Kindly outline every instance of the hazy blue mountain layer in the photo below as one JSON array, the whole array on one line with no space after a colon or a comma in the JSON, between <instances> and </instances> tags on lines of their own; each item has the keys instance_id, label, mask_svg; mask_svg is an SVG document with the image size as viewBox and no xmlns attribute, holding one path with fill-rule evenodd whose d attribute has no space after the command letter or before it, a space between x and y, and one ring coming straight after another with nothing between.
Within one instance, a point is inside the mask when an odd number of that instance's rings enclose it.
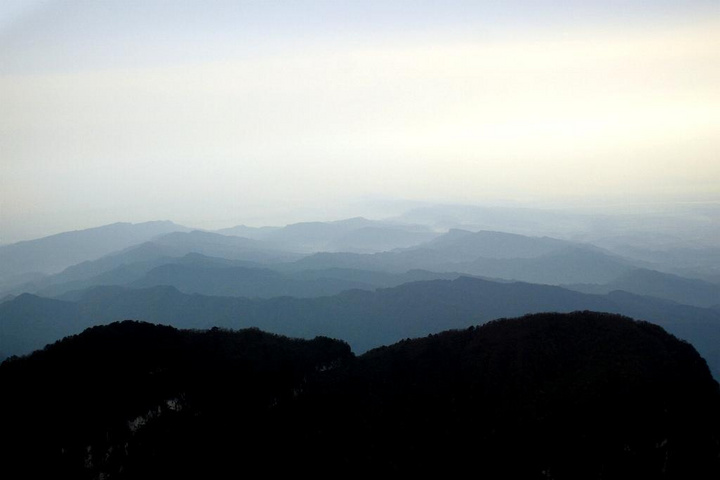
<instances>
[{"instance_id":1,"label":"hazy blue mountain layer","mask_svg":"<svg viewBox=\"0 0 720 480\"><path fill-rule=\"evenodd\" d=\"M686 278L671 274L645 269L634 269L621 275L610 282L603 284L586 284L566 285L571 289L588 293L608 293L615 290L621 290L641 295L648 295L671 300L684 304L705 307L710 307L717 304L720 299L720 285L697 279Z\"/></svg>"},{"instance_id":2,"label":"hazy blue mountain layer","mask_svg":"<svg viewBox=\"0 0 720 480\"><path fill-rule=\"evenodd\" d=\"M262 241L275 248L295 252L311 253L321 251L367 253L371 253L412 246L430 240L440 234L424 225L373 220L358 217L331 222L305 222L292 224L282 227L267 227L255 228L242 225L216 231L226 235L237 235Z\"/></svg>"},{"instance_id":3,"label":"hazy blue mountain layer","mask_svg":"<svg viewBox=\"0 0 720 480\"><path fill-rule=\"evenodd\" d=\"M73 302L48 299L26 294L0 304L0 350L10 354L22 354L92 325L133 318L185 328L209 328L213 326L232 328L257 327L270 332L305 338L323 335L346 340L358 353L403 339L421 336L451 328L463 328L497 318L540 312L567 312L579 310L591 310L618 313L655 323L693 344L708 362L715 373L720 373L720 312L622 292L599 295L585 294L558 287L521 283L502 283L466 277L456 279L414 282L374 291L354 290L328 297L253 299L185 294L172 287L156 287L145 289L130 289L118 287L96 287L76 294Z\"/></svg>"},{"instance_id":4,"label":"hazy blue mountain layer","mask_svg":"<svg viewBox=\"0 0 720 480\"><path fill-rule=\"evenodd\" d=\"M66 232L38 239L0 246L0 281L6 284L14 282L24 274L38 273L45 274L58 272L72 265L85 261L95 259L115 251L129 247L168 233L186 231L191 229L166 221L157 221L136 224L119 223L78 231Z\"/></svg>"}]
</instances>

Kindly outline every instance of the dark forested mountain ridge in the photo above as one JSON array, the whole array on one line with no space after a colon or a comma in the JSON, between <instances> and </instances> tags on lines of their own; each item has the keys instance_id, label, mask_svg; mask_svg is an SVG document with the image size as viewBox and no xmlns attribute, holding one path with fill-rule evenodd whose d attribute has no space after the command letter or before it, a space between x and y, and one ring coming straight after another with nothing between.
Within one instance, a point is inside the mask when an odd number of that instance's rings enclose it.
<instances>
[{"instance_id":1,"label":"dark forested mountain ridge","mask_svg":"<svg viewBox=\"0 0 720 480\"><path fill-rule=\"evenodd\" d=\"M25 358L10 359L0 365L0 415L3 424L4 448L0 450L0 470L6 478L71 478L184 478L218 478L219 468L226 469L239 453L230 450L241 446L251 464L256 453L267 457L267 446L278 433L274 426L274 406L293 397L313 372L330 367L353 355L346 343L329 339L295 340L264 333L254 329L230 332L224 330L188 331L140 322L127 321L91 328L76 336L67 338Z\"/></svg>"},{"instance_id":2,"label":"dark forested mountain ridge","mask_svg":"<svg viewBox=\"0 0 720 480\"><path fill-rule=\"evenodd\" d=\"M0 468L19 477L143 479L185 477L224 478L252 470L271 475L355 476L384 472L408 475L460 476L474 470L484 478L714 479L720 474L720 393L703 360L689 344L679 341L657 326L610 314L575 312L568 314L540 314L407 340L354 357L347 344L324 337L311 340L294 340L253 329L189 331L129 321L95 327L22 358L11 359L0 365L0 415L9 444L0 451Z\"/></svg>"},{"instance_id":3,"label":"dark forested mountain ridge","mask_svg":"<svg viewBox=\"0 0 720 480\"><path fill-rule=\"evenodd\" d=\"M332 439L342 428L357 432L351 446L363 458L374 460L368 465L353 465L368 474L373 470L459 476L473 467L485 478L629 478L712 478L720 472L718 416L720 405L717 383L712 379L704 361L691 346L672 337L657 326L614 315L581 312L567 314L539 314L511 320L494 321L481 327L447 332L370 351L349 366L343 376L338 375L321 386L313 405L332 419L339 412L362 412L341 425L328 424L324 447L331 458L339 458L346 447L333 444Z\"/></svg>"}]
</instances>

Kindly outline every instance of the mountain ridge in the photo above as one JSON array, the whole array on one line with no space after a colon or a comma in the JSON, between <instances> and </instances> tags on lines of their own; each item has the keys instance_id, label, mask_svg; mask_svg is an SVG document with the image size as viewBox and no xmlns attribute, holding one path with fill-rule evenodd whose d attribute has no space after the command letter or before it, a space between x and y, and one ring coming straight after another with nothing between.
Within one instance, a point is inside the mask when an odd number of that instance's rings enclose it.
<instances>
[{"instance_id":1,"label":"mountain ridge","mask_svg":"<svg viewBox=\"0 0 720 480\"><path fill-rule=\"evenodd\" d=\"M170 232L190 229L169 221L152 221L137 224L122 222L81 230L60 233L36 239L0 246L0 280L7 283L14 276L35 272L46 273L55 273L67 267L86 260L90 260Z\"/></svg>"},{"instance_id":2,"label":"mountain ridge","mask_svg":"<svg viewBox=\"0 0 720 480\"><path fill-rule=\"evenodd\" d=\"M162 286L135 290L122 287L96 287L88 290L74 303L69 301L63 316L43 310L44 300L38 300L39 306L34 310L32 296L23 296L0 304L0 328L25 342L34 342L35 349L59 338L23 336L27 322L50 325L89 325L133 318L185 328L208 328L213 325L229 328L257 327L273 333L305 338L321 335L343 339L359 352L405 338L421 336L449 328L461 328L498 318L550 311L561 312L589 310L623 314L658 324L693 344L708 361L715 375L720 374L720 312L621 292L604 295L589 295L554 286L517 282L503 283L462 276L453 280L419 281L373 291L351 290L332 296L309 298L282 297L266 299L254 299L184 294L174 287ZM19 351L0 338L0 349L8 354L28 353ZM25 305L22 310L13 310L17 304Z\"/></svg>"},{"instance_id":3,"label":"mountain ridge","mask_svg":"<svg viewBox=\"0 0 720 480\"><path fill-rule=\"evenodd\" d=\"M377 348L356 357L346 343L323 336L305 340L271 334L257 329L232 330L222 329L186 330L128 320L90 328L25 357L0 363L0 417L6 437L14 440L0 451L1 468L34 477L144 479L183 476L224 479L244 470L262 471L272 476L369 474L380 471L460 477L472 469L481 470L484 478L575 478L712 479L720 473L720 387L695 349L652 324L613 314L580 311L564 314L548 313L500 319L482 325L446 331Z\"/></svg>"}]
</instances>

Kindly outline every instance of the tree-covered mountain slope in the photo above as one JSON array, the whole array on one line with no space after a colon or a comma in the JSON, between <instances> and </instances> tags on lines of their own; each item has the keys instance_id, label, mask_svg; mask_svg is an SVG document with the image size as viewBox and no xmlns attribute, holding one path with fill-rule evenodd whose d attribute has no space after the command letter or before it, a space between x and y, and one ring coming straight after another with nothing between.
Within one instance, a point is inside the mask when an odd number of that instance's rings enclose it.
<instances>
[{"instance_id":1,"label":"tree-covered mountain slope","mask_svg":"<svg viewBox=\"0 0 720 480\"><path fill-rule=\"evenodd\" d=\"M544 314L494 321L482 326L444 332L379 348L356 358L345 343L324 337L307 340L290 339L256 330L184 330L132 321L94 327L25 357L9 360L0 365L0 412L5 446L0 451L0 469L16 478L135 479L188 477L227 478L254 472L268 476L313 475L324 478L373 474L459 476L474 472L482 478L712 479L720 475L720 392L705 363L692 346L673 337L658 326L616 315L587 312Z\"/></svg>"}]
</instances>

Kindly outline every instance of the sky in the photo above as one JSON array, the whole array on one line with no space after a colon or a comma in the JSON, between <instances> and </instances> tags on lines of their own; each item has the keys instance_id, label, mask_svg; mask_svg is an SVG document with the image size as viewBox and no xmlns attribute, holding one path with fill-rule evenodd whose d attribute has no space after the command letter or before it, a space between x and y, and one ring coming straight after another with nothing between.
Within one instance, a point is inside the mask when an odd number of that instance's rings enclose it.
<instances>
[{"instance_id":1,"label":"sky","mask_svg":"<svg viewBox=\"0 0 720 480\"><path fill-rule=\"evenodd\" d=\"M204 229L383 214L378 205L407 205L416 202L531 205L548 208L720 201L720 3L716 0L608 0L406 1L394 0L160 1L4 0L0 5L0 244L120 221L136 222L165 219Z\"/></svg>"}]
</instances>

